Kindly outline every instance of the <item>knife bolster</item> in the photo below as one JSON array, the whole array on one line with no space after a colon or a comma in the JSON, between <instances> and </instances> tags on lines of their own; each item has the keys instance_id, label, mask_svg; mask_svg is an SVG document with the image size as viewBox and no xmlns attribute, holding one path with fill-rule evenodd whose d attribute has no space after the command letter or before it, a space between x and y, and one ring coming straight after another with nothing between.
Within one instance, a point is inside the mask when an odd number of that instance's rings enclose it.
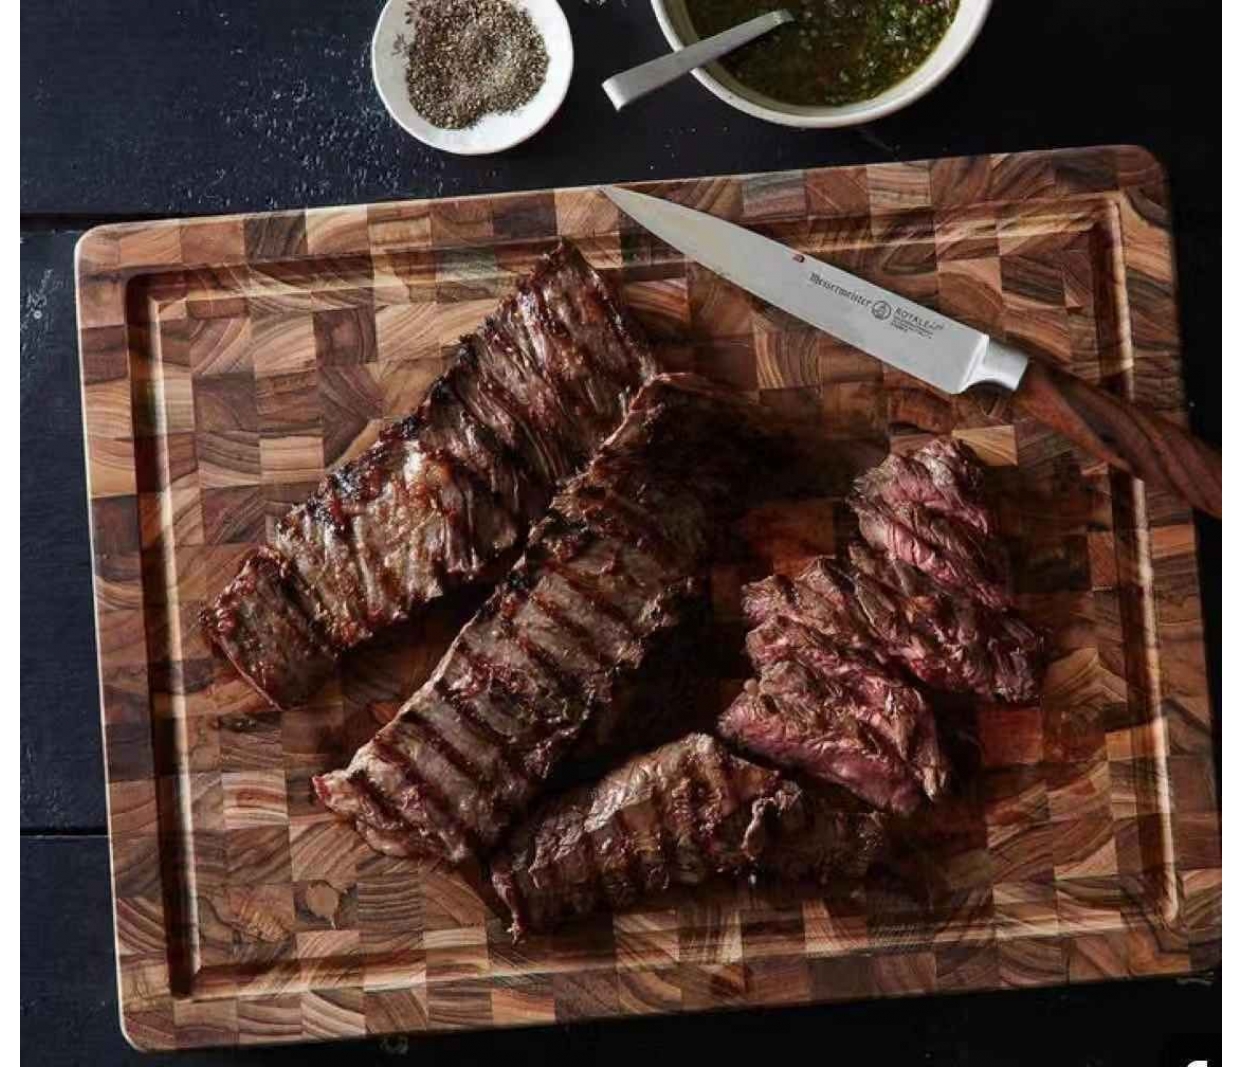
<instances>
[{"instance_id":1,"label":"knife bolster","mask_svg":"<svg viewBox=\"0 0 1242 1067\"><path fill-rule=\"evenodd\" d=\"M980 383L993 383L1011 391L1017 389L1029 362L1028 357L1018 349L994 338L988 338L983 353L968 382L968 387Z\"/></svg>"}]
</instances>

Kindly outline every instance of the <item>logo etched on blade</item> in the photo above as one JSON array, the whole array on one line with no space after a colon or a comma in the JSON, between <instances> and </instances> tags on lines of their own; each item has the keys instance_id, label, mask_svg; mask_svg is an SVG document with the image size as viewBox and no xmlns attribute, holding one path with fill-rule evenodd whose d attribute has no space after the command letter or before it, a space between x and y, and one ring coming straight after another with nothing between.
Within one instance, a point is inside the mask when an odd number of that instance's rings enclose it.
<instances>
[{"instance_id":1,"label":"logo etched on blade","mask_svg":"<svg viewBox=\"0 0 1242 1067\"><path fill-rule=\"evenodd\" d=\"M892 313L892 307L887 301L880 300L871 307L871 314L878 320L883 321L888 319Z\"/></svg>"}]
</instances>

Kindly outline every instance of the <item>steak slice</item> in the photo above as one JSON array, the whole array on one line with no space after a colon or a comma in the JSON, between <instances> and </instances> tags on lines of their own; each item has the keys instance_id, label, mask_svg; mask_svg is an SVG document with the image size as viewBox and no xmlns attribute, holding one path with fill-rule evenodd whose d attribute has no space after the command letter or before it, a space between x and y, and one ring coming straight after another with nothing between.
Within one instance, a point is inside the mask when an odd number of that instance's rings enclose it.
<instances>
[{"instance_id":1,"label":"steak slice","mask_svg":"<svg viewBox=\"0 0 1242 1067\"><path fill-rule=\"evenodd\" d=\"M857 478L849 502L856 515L863 538L879 554L906 568L923 574L935 584L952 593L963 594L1000 611L1011 606L1007 567L983 493L983 468L966 445L949 439L936 439L911 455L890 454L880 465Z\"/></svg>"},{"instance_id":2,"label":"steak slice","mask_svg":"<svg viewBox=\"0 0 1242 1067\"><path fill-rule=\"evenodd\" d=\"M352 820L374 848L397 854L426 853L459 862L488 852L541 791L558 766L587 737L603 742L623 732L622 719L634 712L644 665L674 634L699 601L702 570L719 525L740 507L753 472L776 461L780 446L769 430L771 414L695 377L659 376L639 391L629 413L582 474L567 482L533 532L524 557L452 644L430 678L346 768L316 779L318 793L330 809Z\"/></svg>"},{"instance_id":3,"label":"steak slice","mask_svg":"<svg viewBox=\"0 0 1242 1067\"><path fill-rule=\"evenodd\" d=\"M883 463L861 475L855 482L855 492L859 497L894 507L904 504L917 504L960 520L986 536L992 534L993 522L983 499L984 480L982 468L966 445L951 438L936 438L910 456L891 453Z\"/></svg>"},{"instance_id":4,"label":"steak slice","mask_svg":"<svg viewBox=\"0 0 1242 1067\"><path fill-rule=\"evenodd\" d=\"M925 798L936 800L947 784L948 766L940 748L931 711L918 691L872 662L835 646L831 639L791 620L776 618L748 635L747 647L761 672L759 681L751 680L717 722L721 736L785 769L798 771L825 782L841 785L879 809L905 814L914 810Z\"/></svg>"},{"instance_id":5,"label":"steak slice","mask_svg":"<svg viewBox=\"0 0 1242 1067\"><path fill-rule=\"evenodd\" d=\"M743 610L753 627L745 643L760 678L750 681L717 724L722 736L778 765L845 788L879 809L905 815L944 792L949 763L940 745L932 712L922 694L907 680L912 676L938 690L1010 700L1030 700L1037 695L1042 643L1038 635L1011 612L1006 569L994 522L983 500L983 470L966 447L955 442L935 441L909 457L894 455L857 480L850 501L865 541L850 545L850 567L844 568L823 557L812 561L794 578L776 574L743 589ZM847 829L824 814L825 837Z\"/></svg>"},{"instance_id":6,"label":"steak slice","mask_svg":"<svg viewBox=\"0 0 1242 1067\"><path fill-rule=\"evenodd\" d=\"M893 669L889 648L871 624L857 594L853 577L824 557L813 560L794 578L777 574L743 588L742 609L753 627L745 639L748 653L761 678L748 684L717 724L723 736L782 767L846 787L878 808L904 813L915 809L924 797L936 798L947 782L947 764L939 748L932 712L921 695Z\"/></svg>"},{"instance_id":7,"label":"steak slice","mask_svg":"<svg viewBox=\"0 0 1242 1067\"><path fill-rule=\"evenodd\" d=\"M238 575L202 613L206 632L248 681L274 705L288 708L308 699L331 671L339 654L447 591L496 576L519 549L532 523L543 513L558 484L583 466L600 441L618 426L634 391L656 371L654 358L631 317L573 245L561 243L478 330L461 340L455 357L414 414L385 430L374 446L327 477L308 501L292 509L279 523L269 543L244 560Z\"/></svg>"},{"instance_id":8,"label":"steak slice","mask_svg":"<svg viewBox=\"0 0 1242 1067\"><path fill-rule=\"evenodd\" d=\"M631 760L593 784L579 787L545 801L513 834L491 864L491 882L512 915L512 935L549 930L568 920L602 909L620 909L674 885L698 885L715 874L746 871L761 857L784 820L796 818L800 827L800 788L772 771L728 753L719 742L706 734L693 734Z\"/></svg>"},{"instance_id":9,"label":"steak slice","mask_svg":"<svg viewBox=\"0 0 1242 1067\"><path fill-rule=\"evenodd\" d=\"M818 557L810 562L795 579L777 574L744 587L742 599L743 612L752 626L759 627L772 619L785 618L794 620L803 626L831 636L838 644L878 663L885 662L887 655L856 597L852 577L826 557Z\"/></svg>"},{"instance_id":10,"label":"steak slice","mask_svg":"<svg viewBox=\"0 0 1242 1067\"><path fill-rule=\"evenodd\" d=\"M1028 701L1037 698L1043 663L1042 637L1013 612L1007 570L994 521L983 499L983 468L968 448L958 442L935 440L910 456L893 455L856 481L851 501L867 544L851 544L850 555L856 600L888 656L934 689L1011 701Z\"/></svg>"},{"instance_id":11,"label":"steak slice","mask_svg":"<svg viewBox=\"0 0 1242 1067\"><path fill-rule=\"evenodd\" d=\"M877 555L869 546L855 543L849 546L857 601L888 654L929 687L946 692L967 693L1010 702L1026 702L1038 698L1044 644L1038 633L1014 613L996 611L968 597L951 595L900 563Z\"/></svg>"},{"instance_id":12,"label":"steak slice","mask_svg":"<svg viewBox=\"0 0 1242 1067\"><path fill-rule=\"evenodd\" d=\"M968 523L916 503L889 504L856 497L849 502L857 517L862 536L875 550L923 573L941 587L975 599L997 611L1011 607L1011 598L996 545Z\"/></svg>"}]
</instances>

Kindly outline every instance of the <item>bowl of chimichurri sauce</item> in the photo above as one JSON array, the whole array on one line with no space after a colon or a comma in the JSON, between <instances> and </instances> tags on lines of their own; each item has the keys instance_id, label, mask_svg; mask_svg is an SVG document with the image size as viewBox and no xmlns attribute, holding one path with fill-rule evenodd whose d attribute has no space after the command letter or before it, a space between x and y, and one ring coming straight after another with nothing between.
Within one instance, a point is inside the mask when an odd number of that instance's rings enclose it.
<instances>
[{"instance_id":1,"label":"bowl of chimichurri sauce","mask_svg":"<svg viewBox=\"0 0 1242 1067\"><path fill-rule=\"evenodd\" d=\"M952 70L974 41L988 12L989 0L651 0L660 25L675 50L768 11L785 6L796 19L694 74L708 89L734 107L768 121L802 127L844 126L869 121L901 108L929 91Z\"/></svg>"}]
</instances>

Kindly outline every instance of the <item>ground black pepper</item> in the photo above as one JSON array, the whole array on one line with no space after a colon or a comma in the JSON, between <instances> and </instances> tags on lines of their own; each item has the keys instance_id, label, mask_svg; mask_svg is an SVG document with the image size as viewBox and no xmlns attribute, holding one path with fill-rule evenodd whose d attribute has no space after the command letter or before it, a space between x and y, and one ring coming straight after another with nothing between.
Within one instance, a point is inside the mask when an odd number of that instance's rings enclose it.
<instances>
[{"instance_id":1,"label":"ground black pepper","mask_svg":"<svg viewBox=\"0 0 1242 1067\"><path fill-rule=\"evenodd\" d=\"M408 58L407 87L410 103L428 122L443 128L460 129L472 126L487 113L512 111L533 98L545 80L548 66L547 47L528 13L508 0L411 0L405 21L412 28L404 47Z\"/></svg>"}]
</instances>

